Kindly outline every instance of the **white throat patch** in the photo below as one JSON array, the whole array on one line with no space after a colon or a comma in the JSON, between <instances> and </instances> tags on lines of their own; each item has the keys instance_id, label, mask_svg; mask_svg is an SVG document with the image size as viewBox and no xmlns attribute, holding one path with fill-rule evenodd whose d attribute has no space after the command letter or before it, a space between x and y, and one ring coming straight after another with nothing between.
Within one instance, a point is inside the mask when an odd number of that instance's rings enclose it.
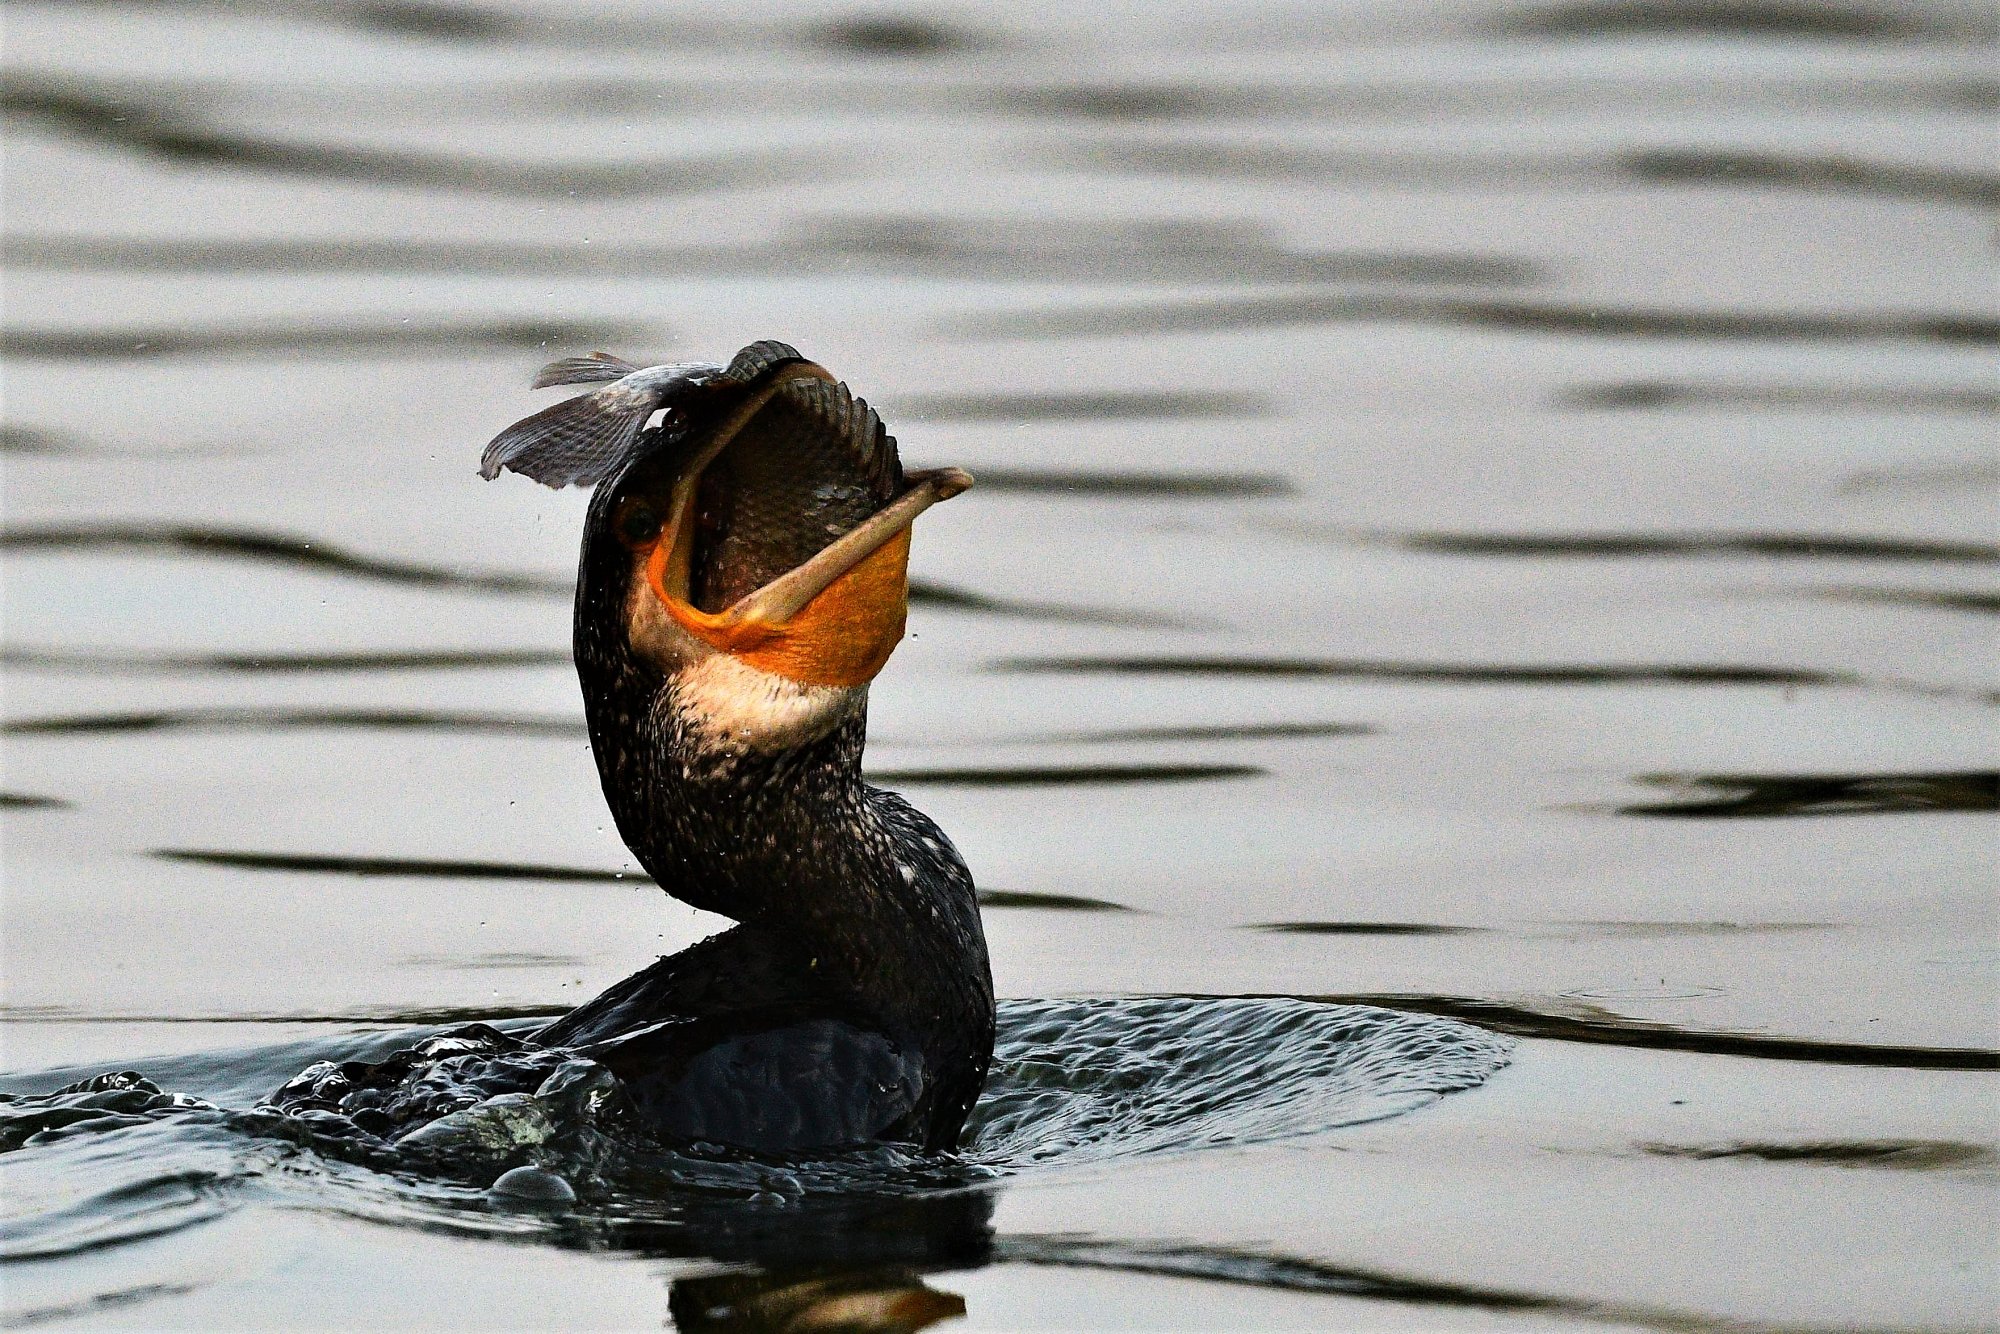
<instances>
[{"instance_id":1,"label":"white throat patch","mask_svg":"<svg viewBox=\"0 0 2000 1334\"><path fill-rule=\"evenodd\" d=\"M677 714L720 749L765 751L785 749L815 741L866 701L867 686L815 686L757 669L723 653L712 653L678 671L671 696Z\"/></svg>"}]
</instances>

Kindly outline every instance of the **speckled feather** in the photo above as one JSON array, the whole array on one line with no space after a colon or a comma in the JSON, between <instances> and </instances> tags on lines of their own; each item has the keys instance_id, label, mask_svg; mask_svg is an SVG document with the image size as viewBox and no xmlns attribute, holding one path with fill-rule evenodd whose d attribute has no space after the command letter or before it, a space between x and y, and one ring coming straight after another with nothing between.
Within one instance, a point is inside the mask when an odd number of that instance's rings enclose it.
<instances>
[{"instance_id":1,"label":"speckled feather","mask_svg":"<svg viewBox=\"0 0 2000 1334\"><path fill-rule=\"evenodd\" d=\"M812 1019L836 1025L792 1046L739 1048L749 1065L766 1070L772 1125L802 1113L787 1089L809 1088L849 1106L797 1125L846 1126L898 1112L878 1135L943 1149L953 1145L985 1078L994 1032L992 983L971 875L943 831L899 797L861 782L866 690L820 735L773 751L717 746L682 703L676 679L635 653L624 630L632 560L608 528L622 489L651 454L676 442L649 430L592 496L579 560L574 653L600 779L621 835L645 869L674 897L745 924L635 976L551 1027L543 1041L603 1043L601 1058L660 1109L701 1098L704 1084L723 1102L740 1101L715 1072L745 1065L667 1058L682 1038L612 1042L647 1023L684 1020L790 1028ZM809 392L784 399L792 430L822 430L842 452L815 463L867 490L861 518L902 485L893 440L867 405L831 383L798 381ZM725 376L746 386L799 354L783 344L754 344L736 356ZM877 1088L888 1051L905 1093L887 1099ZM791 1051L818 1076L803 1083L771 1051ZM729 1043L745 1042L747 1030L731 1026Z\"/></svg>"}]
</instances>

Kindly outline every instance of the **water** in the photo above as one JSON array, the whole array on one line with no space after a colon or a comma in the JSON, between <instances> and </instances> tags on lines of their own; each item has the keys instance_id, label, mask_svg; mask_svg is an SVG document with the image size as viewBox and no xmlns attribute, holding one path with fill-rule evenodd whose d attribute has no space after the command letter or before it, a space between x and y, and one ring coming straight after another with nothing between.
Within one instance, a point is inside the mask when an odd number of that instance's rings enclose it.
<instances>
[{"instance_id":1,"label":"water","mask_svg":"<svg viewBox=\"0 0 2000 1334\"><path fill-rule=\"evenodd\" d=\"M1012 1035L1106 1050L1092 1006L1182 996L1520 1039L1485 1084L1386 1120L1421 1059L1345 1068L1336 1043L1272 1086L1213 1071L1129 1107L1094 1150L1056 1132L1096 1113L1022 1103L1004 1066L973 1180L669 1218L614 1190L550 1212L191 1115L81 1134L7 1156L9 1224L49 1253L6 1272L10 1319L159 1328L646 1326L950 1316L970 1327L1990 1327L1997 1203L1994 596L1993 23L1978 5L1467 5L711 10L450 5L12 6L6 58L5 1087L21 1094L119 1068L240 1111L314 1058L394 1045L419 1026L548 1014L718 927L645 883L604 818L566 653L580 498L475 478L483 441L545 399L520 387L552 355L714 358L760 336L795 342L880 406L913 466L964 464L981 483L918 534L911 636L874 690L871 767L949 829L978 876ZM1051 1034L1034 1017L1050 997L1093 997Z\"/></svg>"}]
</instances>

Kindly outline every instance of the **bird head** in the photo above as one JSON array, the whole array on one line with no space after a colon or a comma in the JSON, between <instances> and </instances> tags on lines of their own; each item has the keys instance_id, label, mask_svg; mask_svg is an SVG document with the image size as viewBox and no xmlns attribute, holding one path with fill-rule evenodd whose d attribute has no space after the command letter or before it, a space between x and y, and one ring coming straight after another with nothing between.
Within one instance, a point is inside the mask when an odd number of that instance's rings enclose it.
<instances>
[{"instance_id":1,"label":"bird head","mask_svg":"<svg viewBox=\"0 0 2000 1334\"><path fill-rule=\"evenodd\" d=\"M956 469L906 473L880 417L828 372L785 344L762 341L745 348L725 367L702 363L640 368L604 355L554 363L537 383L609 382L512 426L489 446L483 470L490 477L505 467L553 485L594 484L579 576L577 640L580 671L588 656L621 655L672 680L680 705L711 731L742 744L783 743L816 730L862 694L904 635L910 524L923 510L966 489L972 478Z\"/></svg>"}]
</instances>

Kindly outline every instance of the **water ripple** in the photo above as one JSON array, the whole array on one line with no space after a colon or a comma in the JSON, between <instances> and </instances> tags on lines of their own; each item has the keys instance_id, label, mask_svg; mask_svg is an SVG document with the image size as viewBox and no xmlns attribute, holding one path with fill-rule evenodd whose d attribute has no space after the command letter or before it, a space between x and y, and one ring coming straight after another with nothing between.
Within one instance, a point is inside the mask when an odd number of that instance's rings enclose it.
<instances>
[{"instance_id":1,"label":"water ripple","mask_svg":"<svg viewBox=\"0 0 2000 1334\"><path fill-rule=\"evenodd\" d=\"M2000 544L1838 535L1747 533L1520 534L1516 533L1406 533L1385 539L1407 549L1455 555L1593 558L1756 556L1795 559L1969 563L2000 563Z\"/></svg>"},{"instance_id":2,"label":"water ripple","mask_svg":"<svg viewBox=\"0 0 2000 1334\"><path fill-rule=\"evenodd\" d=\"M1013 673L1147 675L1214 677L1373 679L1461 684L1574 685L1664 684L1715 686L1846 686L1863 684L1859 676L1806 669L1706 664L1593 665L1589 664L1456 664L1350 659L1106 655L1003 659L992 665L994 670Z\"/></svg>"},{"instance_id":3,"label":"water ripple","mask_svg":"<svg viewBox=\"0 0 2000 1334\"><path fill-rule=\"evenodd\" d=\"M400 320L381 324L318 322L288 325L268 324L202 330L181 326L118 330L0 330L0 353L10 357L67 360L114 360L275 352L292 355L406 352L429 350L458 353L477 346L539 350L551 344L590 344L622 341L635 336L631 326L607 322L506 320L442 322Z\"/></svg>"},{"instance_id":4,"label":"water ripple","mask_svg":"<svg viewBox=\"0 0 2000 1334\"><path fill-rule=\"evenodd\" d=\"M1562 1002L1559 1009L1485 998L1443 995L1371 994L1314 997L1329 1003L1367 1005L1459 1018L1503 1033L1543 1039L1835 1065L1912 1069L2000 1071L2000 1050L1862 1043L1721 1030L1694 1029L1620 1015L1573 1001Z\"/></svg>"},{"instance_id":5,"label":"water ripple","mask_svg":"<svg viewBox=\"0 0 2000 1334\"><path fill-rule=\"evenodd\" d=\"M409 709L294 709L219 706L215 707L31 717L0 721L0 735L31 736L89 736L168 731L353 729L360 730L412 730L530 736L584 737L587 731L581 719Z\"/></svg>"},{"instance_id":6,"label":"water ripple","mask_svg":"<svg viewBox=\"0 0 2000 1334\"><path fill-rule=\"evenodd\" d=\"M2000 1156L1986 1146L1958 1141L1927 1139L1855 1140L1766 1142L1736 1141L1719 1144L1681 1145L1649 1142L1638 1146L1643 1152L1658 1156L1709 1161L1724 1159L1749 1159L1766 1162L1802 1162L1844 1167L1856 1167L1911 1171L1948 1170L1989 1167Z\"/></svg>"},{"instance_id":7,"label":"water ripple","mask_svg":"<svg viewBox=\"0 0 2000 1334\"><path fill-rule=\"evenodd\" d=\"M0 810L48 810L68 808L72 803L52 796L9 792L0 792Z\"/></svg>"},{"instance_id":8,"label":"water ripple","mask_svg":"<svg viewBox=\"0 0 2000 1334\"><path fill-rule=\"evenodd\" d=\"M0 532L0 551L137 551L243 559L401 585L491 593L539 595L568 600L573 596L574 579L504 571L474 571L423 562L354 553L321 540L259 530L170 523L76 523L13 527ZM1062 623L1186 627L1186 619L1132 610L1095 608L997 597L928 580L912 579L907 586L910 605Z\"/></svg>"},{"instance_id":9,"label":"water ripple","mask_svg":"<svg viewBox=\"0 0 2000 1334\"><path fill-rule=\"evenodd\" d=\"M426 859L365 856L263 853L193 849L157 849L150 854L164 860L239 869L349 875L361 877L409 877L648 885L653 882L644 872L605 871L583 868L473 860Z\"/></svg>"},{"instance_id":10,"label":"water ripple","mask_svg":"<svg viewBox=\"0 0 2000 1334\"><path fill-rule=\"evenodd\" d=\"M1524 4L1491 20L1492 29L1533 37L1592 38L1625 35L1673 35L1730 38L1814 39L1840 42L1899 42L1942 38L1985 42L1994 36L1991 20L1976 9L1928 13L1851 3L1833 5L1787 0L1570 0L1566 3Z\"/></svg>"},{"instance_id":11,"label":"water ripple","mask_svg":"<svg viewBox=\"0 0 2000 1334\"><path fill-rule=\"evenodd\" d=\"M492 861L185 849L157 849L151 854L166 860L243 870L381 877L512 880L652 886L655 882L642 870L620 871ZM1028 891L992 890L978 893L983 907L1061 911L1128 912L1133 910L1106 900L1077 895Z\"/></svg>"},{"instance_id":12,"label":"water ripple","mask_svg":"<svg viewBox=\"0 0 2000 1334\"><path fill-rule=\"evenodd\" d=\"M1512 300L1424 297L1334 290L1237 297L1173 299L1156 302L1007 311L957 317L941 323L939 332L959 338L1021 340L1055 337L1133 336L1188 332L1199 333L1360 322L1439 324L1513 332L1624 338L1827 342L1895 340L1977 346L2000 344L2000 320L1974 314L1881 312L1765 312L1629 307L1605 303L1569 304Z\"/></svg>"},{"instance_id":13,"label":"water ripple","mask_svg":"<svg viewBox=\"0 0 2000 1334\"><path fill-rule=\"evenodd\" d=\"M1030 469L981 466L978 472L978 484L982 490L1040 495L1148 499L1269 498L1294 494L1297 488L1286 478L1259 474L1146 472L1068 469Z\"/></svg>"},{"instance_id":14,"label":"water ripple","mask_svg":"<svg viewBox=\"0 0 2000 1334\"><path fill-rule=\"evenodd\" d=\"M1561 406L1618 410L1670 408L1963 413L1982 416L2000 413L2000 394L1983 387L1816 383L1763 383L1676 381L1644 379L1606 382L1579 387L1560 398Z\"/></svg>"},{"instance_id":15,"label":"water ripple","mask_svg":"<svg viewBox=\"0 0 2000 1334\"><path fill-rule=\"evenodd\" d=\"M141 672L154 673L208 672L264 674L430 670L470 670L571 665L570 649L438 649L307 652L185 653L137 651L73 650L0 646L0 665L40 669L111 673Z\"/></svg>"},{"instance_id":16,"label":"water ripple","mask_svg":"<svg viewBox=\"0 0 2000 1334\"><path fill-rule=\"evenodd\" d=\"M1275 179L1315 184L1346 182L1485 189L1613 188L1633 183L1737 189L1774 188L1932 201L1989 209L2000 205L2000 177L1990 173L1863 159L1845 155L1815 155L1707 147L1654 147L1585 154L1416 153L1272 145L1266 142L1103 143L1079 149L1065 145L1052 151L1057 157L1092 168L1225 179Z\"/></svg>"},{"instance_id":17,"label":"water ripple","mask_svg":"<svg viewBox=\"0 0 2000 1334\"><path fill-rule=\"evenodd\" d=\"M561 1068L536 1094L502 1093L477 1106L482 1125L507 1117L508 1135L465 1138L444 1121L426 1123L404 1146L357 1132L340 1116L306 1108L291 1116L270 1103L237 1112L195 1094L170 1093L139 1072L96 1076L47 1093L0 1094L14 1214L6 1240L15 1257L68 1255L181 1228L214 1216L255 1185L268 1197L390 1223L499 1237L527 1232L553 1242L780 1264L782 1258L882 1262L914 1245L935 1265L940 1239L959 1249L958 1264L984 1262L991 1195L978 1189L1026 1173L1294 1139L1402 1113L1482 1082L1509 1060L1510 1039L1447 1019L1281 998L1142 998L1001 1001L994 1068L958 1156L927 1159L887 1145L808 1159L766 1159L698 1146L676 1150L631 1137L601 1087L609 1074L486 1026L334 1038L151 1062L153 1078L189 1082L207 1096L274 1086L306 1061L305 1085L340 1061L397 1061L396 1051L435 1050L453 1059L426 1074L463 1092L553 1063ZM575 1199L559 1217L494 1206L479 1185L526 1164L573 1183ZM9 1082L47 1086L48 1075Z\"/></svg>"},{"instance_id":18,"label":"water ripple","mask_svg":"<svg viewBox=\"0 0 2000 1334\"><path fill-rule=\"evenodd\" d=\"M951 281L1249 285L1312 282L1349 282L1515 286L1539 280L1542 271L1524 259L1478 254L1376 252L1297 248L1252 222L1073 222L1058 226L1030 216L988 219L974 224L941 215L881 215L802 220L785 225L773 239L664 245L612 237L603 245L571 246L516 240L469 241L422 238L269 239L9 234L8 261L21 267L176 273L316 273L327 272L630 276L849 277L869 272ZM1130 403L1080 396L1069 407L1086 415L1115 415ZM1213 415L1243 398L1219 393L1185 401L1202 415ZM1023 403L1044 413L1064 410L1062 397L1028 396Z\"/></svg>"},{"instance_id":19,"label":"water ripple","mask_svg":"<svg viewBox=\"0 0 2000 1334\"><path fill-rule=\"evenodd\" d=\"M866 775L872 782L933 786L993 788L1114 785L1261 777L1268 771L1246 764L1128 764L1008 766L908 769L869 771Z\"/></svg>"},{"instance_id":20,"label":"water ripple","mask_svg":"<svg viewBox=\"0 0 2000 1334\"><path fill-rule=\"evenodd\" d=\"M0 550L23 552L79 550L88 551L140 550L187 555L241 558L404 585L571 597L574 580L508 572L469 571L417 562L353 553L324 541L257 530L178 524L70 523L10 528L0 532Z\"/></svg>"},{"instance_id":21,"label":"water ripple","mask_svg":"<svg viewBox=\"0 0 2000 1334\"><path fill-rule=\"evenodd\" d=\"M73 136L186 164L254 169L286 174L496 194L563 198L692 194L825 178L834 170L831 154L806 148L677 157L646 162L532 164L485 157L358 147L268 138L247 131L218 128L184 107L147 102L134 88L105 93L77 85L12 76L0 101L0 110Z\"/></svg>"},{"instance_id":22,"label":"water ripple","mask_svg":"<svg viewBox=\"0 0 2000 1334\"><path fill-rule=\"evenodd\" d=\"M1759 818L1889 813L2000 812L2000 770L1886 774L1802 775L1655 775L1639 781L1686 792L1685 800L1630 804L1617 807L1620 814L1677 818Z\"/></svg>"},{"instance_id":23,"label":"water ripple","mask_svg":"<svg viewBox=\"0 0 2000 1334\"><path fill-rule=\"evenodd\" d=\"M1139 390L1085 390L1014 393L994 392L901 396L889 404L899 416L921 421L992 422L1059 421L1181 420L1265 415L1272 409L1268 399L1260 395L1218 391L1147 389ZM1024 479L1074 477L1082 487L1097 478L1140 484L1156 479L1169 484L1181 480L1177 475L1074 473L1037 474L1018 470L1001 470L1001 477L1014 479L1014 489L1033 489L1021 485ZM978 479L983 490L994 487L995 469L982 467ZM1246 480L1255 485L1267 479L1220 478L1223 483ZM1210 479L1195 475L1186 480L1197 485ZM1169 494L1207 494L1175 491Z\"/></svg>"}]
</instances>

